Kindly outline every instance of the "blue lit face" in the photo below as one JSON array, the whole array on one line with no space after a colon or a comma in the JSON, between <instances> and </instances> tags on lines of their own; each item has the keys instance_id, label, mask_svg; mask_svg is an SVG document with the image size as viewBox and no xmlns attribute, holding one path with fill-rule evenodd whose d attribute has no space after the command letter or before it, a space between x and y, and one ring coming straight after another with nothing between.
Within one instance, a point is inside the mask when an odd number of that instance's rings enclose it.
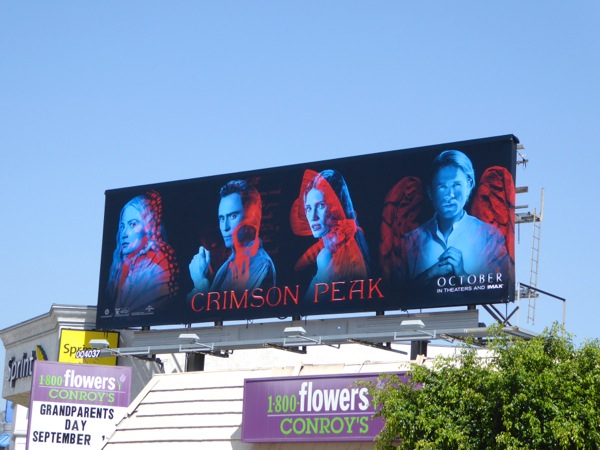
<instances>
[{"instance_id":1,"label":"blue lit face","mask_svg":"<svg viewBox=\"0 0 600 450\"><path fill-rule=\"evenodd\" d=\"M221 198L218 211L219 225L224 241L226 247L230 249L233 245L233 234L236 228L244 217L244 212L241 195L237 193L233 193Z\"/></svg>"},{"instance_id":2,"label":"blue lit face","mask_svg":"<svg viewBox=\"0 0 600 450\"><path fill-rule=\"evenodd\" d=\"M438 218L444 220L456 220L462 218L462 213L471 191L471 185L470 181L462 169L454 166L448 166L440 169L433 178L430 191L430 195L434 208L438 215Z\"/></svg>"},{"instance_id":3,"label":"blue lit face","mask_svg":"<svg viewBox=\"0 0 600 450\"><path fill-rule=\"evenodd\" d=\"M145 244L145 235L140 212L135 208L130 205L125 207L121 215L119 238L119 243L123 255L135 254L141 250Z\"/></svg>"},{"instance_id":4,"label":"blue lit face","mask_svg":"<svg viewBox=\"0 0 600 450\"><path fill-rule=\"evenodd\" d=\"M317 189L313 188L306 194L305 203L305 214L312 232L314 238L320 238L328 232L328 227L326 223L326 219L328 211L328 206L325 201L325 197L323 192Z\"/></svg>"}]
</instances>

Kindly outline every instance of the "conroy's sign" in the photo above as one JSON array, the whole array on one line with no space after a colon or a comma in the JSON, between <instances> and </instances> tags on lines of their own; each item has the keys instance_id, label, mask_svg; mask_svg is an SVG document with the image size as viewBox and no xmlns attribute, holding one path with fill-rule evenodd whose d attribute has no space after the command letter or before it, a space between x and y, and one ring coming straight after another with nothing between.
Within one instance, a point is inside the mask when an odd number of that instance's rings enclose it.
<instances>
[{"instance_id":1,"label":"conroy's sign","mask_svg":"<svg viewBox=\"0 0 600 450\"><path fill-rule=\"evenodd\" d=\"M378 374L346 374L309 377L297 377L250 379L245 380L242 425L242 442L298 442L321 441L372 441L383 427L382 419L373 417L376 413L364 382L378 383ZM404 382L404 374L398 374L399 382Z\"/></svg>"}]
</instances>

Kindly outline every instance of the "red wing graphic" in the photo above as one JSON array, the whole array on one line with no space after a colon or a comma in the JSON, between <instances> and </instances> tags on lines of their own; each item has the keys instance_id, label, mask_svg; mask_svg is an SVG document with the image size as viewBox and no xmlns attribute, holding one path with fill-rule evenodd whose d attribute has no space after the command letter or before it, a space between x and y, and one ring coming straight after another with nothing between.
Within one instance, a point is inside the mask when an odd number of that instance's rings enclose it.
<instances>
[{"instance_id":1,"label":"red wing graphic","mask_svg":"<svg viewBox=\"0 0 600 450\"><path fill-rule=\"evenodd\" d=\"M514 248L515 212L515 199L516 193L513 178L509 171L502 167L495 166L487 168L481 177L478 187L473 197L470 213L481 220L497 227L505 237L508 253L512 263L515 259Z\"/></svg>"},{"instance_id":2,"label":"red wing graphic","mask_svg":"<svg viewBox=\"0 0 600 450\"><path fill-rule=\"evenodd\" d=\"M382 213L380 251L381 265L387 277L399 264L397 252L401 245L401 237L415 229L427 220L432 214L423 184L418 177L409 176L402 179L390 190L386 196Z\"/></svg>"}]
</instances>

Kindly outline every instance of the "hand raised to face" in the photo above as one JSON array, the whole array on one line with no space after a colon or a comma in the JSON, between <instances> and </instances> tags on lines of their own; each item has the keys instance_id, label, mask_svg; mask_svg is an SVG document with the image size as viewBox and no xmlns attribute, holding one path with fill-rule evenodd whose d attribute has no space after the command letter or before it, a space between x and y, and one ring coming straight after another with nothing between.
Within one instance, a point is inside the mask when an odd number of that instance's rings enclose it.
<instances>
[{"instance_id":1,"label":"hand raised to face","mask_svg":"<svg viewBox=\"0 0 600 450\"><path fill-rule=\"evenodd\" d=\"M210 266L210 252L201 246L198 253L193 257L188 267L189 269L190 276L194 284L194 288L198 290L205 290L208 283L208 274Z\"/></svg>"}]
</instances>

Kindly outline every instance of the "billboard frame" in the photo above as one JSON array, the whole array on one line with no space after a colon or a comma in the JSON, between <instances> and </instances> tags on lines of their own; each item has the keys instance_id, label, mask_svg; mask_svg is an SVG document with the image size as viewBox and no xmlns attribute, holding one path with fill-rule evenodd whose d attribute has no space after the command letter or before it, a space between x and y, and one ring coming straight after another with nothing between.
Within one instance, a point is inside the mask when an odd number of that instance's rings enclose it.
<instances>
[{"instance_id":1,"label":"billboard frame","mask_svg":"<svg viewBox=\"0 0 600 450\"><path fill-rule=\"evenodd\" d=\"M384 274L396 269L390 262L382 262L383 220L387 198L400 180L411 178L425 180L433 156L445 150L456 149L472 158L477 178L489 167L498 166L512 177L512 187L514 192L516 172L516 147L519 141L513 134L463 141L234 173L108 190L106 196L101 268L99 282L97 328L103 329L172 324L184 324L316 315L403 310L511 302L514 298L514 197L507 200L512 220L507 220L513 242L505 244L512 259L510 269L503 269L501 282L486 273L485 283L480 283L481 273L473 284L484 285L488 292L468 293L449 285L437 286L445 292L427 293L425 302L415 300L418 296L402 284L397 288L392 276ZM371 275L356 279L361 283L352 283L353 278L332 278L311 291L310 276L292 268L314 242L313 236L298 235L289 218L293 213L308 170L321 173L328 168L343 172L352 195L358 218L355 222L363 231L370 253ZM163 220L179 269L178 277L180 290L172 307L161 309L151 305L137 311L112 306L106 293L115 247L115 234L121 208L133 197L144 195L147 191L156 191L161 195ZM193 259L200 243L212 242L211 259L218 260L219 251L225 255L226 249L217 247L223 244L216 218L219 202L218 191L220 186L233 179L245 180L256 186L262 197L262 219L260 233L265 252L272 260L277 272L275 285L261 291L247 290L238 295L236 290L210 291L186 300L194 290L187 266ZM431 206L424 196L420 203L420 220L431 214ZM401 168L391 167L390 161L403 163ZM363 183L365 179L376 180L375 185ZM226 255L219 260L227 263Z\"/></svg>"}]
</instances>

